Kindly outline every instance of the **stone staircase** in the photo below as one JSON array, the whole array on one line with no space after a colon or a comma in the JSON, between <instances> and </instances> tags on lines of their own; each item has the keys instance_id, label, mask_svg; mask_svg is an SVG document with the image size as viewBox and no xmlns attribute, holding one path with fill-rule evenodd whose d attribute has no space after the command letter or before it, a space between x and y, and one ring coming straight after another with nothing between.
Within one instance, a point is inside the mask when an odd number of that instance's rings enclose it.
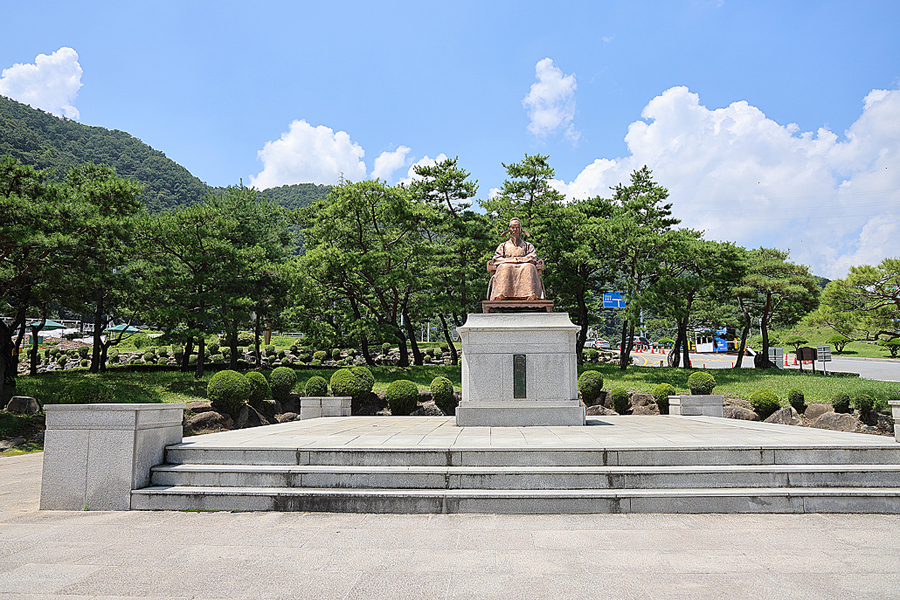
<instances>
[{"instance_id":1,"label":"stone staircase","mask_svg":"<svg viewBox=\"0 0 900 600\"><path fill-rule=\"evenodd\" d=\"M154 510L218 510L406 513L797 513L837 512L900 513L900 445L893 447L854 446L591 449L521 448L449 449L347 448L253 449L168 447L165 463L152 469L151 487L132 491L131 509Z\"/></svg>"}]
</instances>

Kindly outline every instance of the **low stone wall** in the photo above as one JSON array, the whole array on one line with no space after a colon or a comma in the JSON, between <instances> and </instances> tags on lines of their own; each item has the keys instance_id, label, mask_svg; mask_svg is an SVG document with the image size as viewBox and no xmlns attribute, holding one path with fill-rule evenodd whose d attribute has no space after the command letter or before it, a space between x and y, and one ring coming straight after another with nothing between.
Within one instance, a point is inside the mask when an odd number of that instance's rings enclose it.
<instances>
[{"instance_id":1,"label":"low stone wall","mask_svg":"<svg viewBox=\"0 0 900 600\"><path fill-rule=\"evenodd\" d=\"M703 416L724 417L724 397L721 395L677 395L673 396L669 396L669 415L692 416Z\"/></svg>"}]
</instances>

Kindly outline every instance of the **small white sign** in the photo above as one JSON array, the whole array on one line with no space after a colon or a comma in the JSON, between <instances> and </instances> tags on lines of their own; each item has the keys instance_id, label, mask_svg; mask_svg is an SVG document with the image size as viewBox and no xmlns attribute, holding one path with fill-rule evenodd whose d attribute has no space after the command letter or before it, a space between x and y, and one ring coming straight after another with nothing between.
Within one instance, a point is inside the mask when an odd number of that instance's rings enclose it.
<instances>
[{"instance_id":1,"label":"small white sign","mask_svg":"<svg viewBox=\"0 0 900 600\"><path fill-rule=\"evenodd\" d=\"M832 360L831 355L831 350L830 345L817 346L817 360L824 362L828 362Z\"/></svg>"}]
</instances>

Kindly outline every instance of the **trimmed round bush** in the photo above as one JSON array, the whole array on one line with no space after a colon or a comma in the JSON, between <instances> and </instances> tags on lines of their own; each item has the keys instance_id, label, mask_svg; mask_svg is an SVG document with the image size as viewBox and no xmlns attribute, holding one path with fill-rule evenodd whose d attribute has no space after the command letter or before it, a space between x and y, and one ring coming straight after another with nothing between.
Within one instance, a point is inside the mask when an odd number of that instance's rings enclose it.
<instances>
[{"instance_id":1,"label":"trimmed round bush","mask_svg":"<svg viewBox=\"0 0 900 600\"><path fill-rule=\"evenodd\" d=\"M315 367L319 367L322 365L322 361L318 359L314 359L309 362L310 366Z\"/></svg>"},{"instance_id":2,"label":"trimmed round bush","mask_svg":"<svg viewBox=\"0 0 900 600\"><path fill-rule=\"evenodd\" d=\"M154 360L155 359L155 355L154 351L150 350L147 350L143 355L143 359L145 362L149 362Z\"/></svg>"},{"instance_id":3,"label":"trimmed round bush","mask_svg":"<svg viewBox=\"0 0 900 600\"><path fill-rule=\"evenodd\" d=\"M112 390L106 383L94 376L88 375L84 375L65 386L54 402L61 404L82 404L113 403L116 401Z\"/></svg>"},{"instance_id":4,"label":"trimmed round bush","mask_svg":"<svg viewBox=\"0 0 900 600\"><path fill-rule=\"evenodd\" d=\"M855 397L853 401L854 408L859 412L860 416L864 416L873 410L875 405L874 400L870 395L863 393Z\"/></svg>"},{"instance_id":5,"label":"trimmed round bush","mask_svg":"<svg viewBox=\"0 0 900 600\"><path fill-rule=\"evenodd\" d=\"M62 368L66 365L68 361L68 357L65 355L63 355L57 358L57 365Z\"/></svg>"},{"instance_id":6,"label":"trimmed round bush","mask_svg":"<svg viewBox=\"0 0 900 600\"><path fill-rule=\"evenodd\" d=\"M119 354L118 350L114 349L113 349L108 352L107 359L108 363L118 363L119 359Z\"/></svg>"},{"instance_id":7,"label":"trimmed round bush","mask_svg":"<svg viewBox=\"0 0 900 600\"><path fill-rule=\"evenodd\" d=\"M357 351L353 348L351 348L347 350L347 356L351 358L355 357L357 353Z\"/></svg>"},{"instance_id":8,"label":"trimmed round bush","mask_svg":"<svg viewBox=\"0 0 900 600\"><path fill-rule=\"evenodd\" d=\"M322 361L326 359L327 355L326 351L320 350L313 353L313 360L317 360L321 362Z\"/></svg>"},{"instance_id":9,"label":"trimmed round bush","mask_svg":"<svg viewBox=\"0 0 900 600\"><path fill-rule=\"evenodd\" d=\"M448 352L449 350L449 344L448 344L444 342L439 344L439 347L442 352Z\"/></svg>"},{"instance_id":10,"label":"trimmed round bush","mask_svg":"<svg viewBox=\"0 0 900 600\"><path fill-rule=\"evenodd\" d=\"M443 411L447 415L454 415L457 404L455 399L453 386L451 381L447 377L439 376L433 379L430 385L430 388L435 405Z\"/></svg>"},{"instance_id":11,"label":"trimmed round bush","mask_svg":"<svg viewBox=\"0 0 900 600\"><path fill-rule=\"evenodd\" d=\"M699 371L692 374L688 380L688 385L692 395L710 395L716 386L715 378L710 374L704 371Z\"/></svg>"},{"instance_id":12,"label":"trimmed round bush","mask_svg":"<svg viewBox=\"0 0 900 600\"><path fill-rule=\"evenodd\" d=\"M274 345L265 345L264 348L264 352L265 356L271 356L276 354L276 350Z\"/></svg>"},{"instance_id":13,"label":"trimmed round bush","mask_svg":"<svg viewBox=\"0 0 900 600\"><path fill-rule=\"evenodd\" d=\"M621 415L625 414L629 408L629 394L627 390L623 388L615 388L610 393L613 410L614 410Z\"/></svg>"},{"instance_id":14,"label":"trimmed round bush","mask_svg":"<svg viewBox=\"0 0 900 600\"><path fill-rule=\"evenodd\" d=\"M368 368L360 366L361 367L345 368L339 369L332 374L330 381L330 387L334 396L349 396L358 401L363 399L371 390L374 384L374 378Z\"/></svg>"},{"instance_id":15,"label":"trimmed round bush","mask_svg":"<svg viewBox=\"0 0 900 600\"><path fill-rule=\"evenodd\" d=\"M91 346L79 346L77 349L77 353L80 358L87 358L87 357L91 350Z\"/></svg>"},{"instance_id":16,"label":"trimmed round bush","mask_svg":"<svg viewBox=\"0 0 900 600\"><path fill-rule=\"evenodd\" d=\"M264 375L257 371L250 371L245 376L250 385L251 389L249 400L250 405L257 409L261 407L264 400L269 399L272 395L269 385Z\"/></svg>"},{"instance_id":17,"label":"trimmed round bush","mask_svg":"<svg viewBox=\"0 0 900 600\"><path fill-rule=\"evenodd\" d=\"M254 345L255 341L253 334L246 332L239 332L237 338L237 345L240 346L245 347Z\"/></svg>"},{"instance_id":18,"label":"trimmed round bush","mask_svg":"<svg viewBox=\"0 0 900 600\"><path fill-rule=\"evenodd\" d=\"M215 374L210 380L207 387L207 397L211 402L212 408L218 412L224 412L237 419L240 409L250 398L252 391L251 384L244 375L232 370L223 370Z\"/></svg>"},{"instance_id":19,"label":"trimmed round bush","mask_svg":"<svg viewBox=\"0 0 900 600\"><path fill-rule=\"evenodd\" d=\"M427 356L432 357L434 356L434 348L426 348L425 353Z\"/></svg>"},{"instance_id":20,"label":"trimmed round bush","mask_svg":"<svg viewBox=\"0 0 900 600\"><path fill-rule=\"evenodd\" d=\"M277 354L278 358L281 359L285 359L287 355L288 354L284 351L286 350L279 350Z\"/></svg>"},{"instance_id":21,"label":"trimmed round bush","mask_svg":"<svg viewBox=\"0 0 900 600\"><path fill-rule=\"evenodd\" d=\"M269 377L269 383L273 399L283 402L287 400L297 381L296 374L293 369L283 366L274 368Z\"/></svg>"},{"instance_id":22,"label":"trimmed round bush","mask_svg":"<svg viewBox=\"0 0 900 600\"><path fill-rule=\"evenodd\" d=\"M593 348L590 348L582 352L583 354L588 361L593 362L597 362L600 354L598 350Z\"/></svg>"},{"instance_id":23,"label":"trimmed round bush","mask_svg":"<svg viewBox=\"0 0 900 600\"><path fill-rule=\"evenodd\" d=\"M750 403L754 410L763 420L780 408L779 400L776 394L772 391L768 389L760 389L752 393L749 399Z\"/></svg>"},{"instance_id":24,"label":"trimmed round bush","mask_svg":"<svg viewBox=\"0 0 900 600\"><path fill-rule=\"evenodd\" d=\"M582 399L585 403L593 403L599 397L603 387L604 381L602 374L597 371L587 370L582 373L578 378L578 388L581 393Z\"/></svg>"},{"instance_id":25,"label":"trimmed round bush","mask_svg":"<svg viewBox=\"0 0 900 600\"><path fill-rule=\"evenodd\" d=\"M327 382L323 377L317 376L313 376L307 380L304 390L305 396L312 397L320 397L327 396L328 392L328 386Z\"/></svg>"},{"instance_id":26,"label":"trimmed round bush","mask_svg":"<svg viewBox=\"0 0 900 600\"><path fill-rule=\"evenodd\" d=\"M331 355L332 360L336 360L334 361L340 360L341 356L341 350L336 348L332 350Z\"/></svg>"},{"instance_id":27,"label":"trimmed round bush","mask_svg":"<svg viewBox=\"0 0 900 600\"><path fill-rule=\"evenodd\" d=\"M806 406L805 397L802 391L793 389L788 392L788 402L797 412L802 414L805 410Z\"/></svg>"},{"instance_id":28,"label":"trimmed round bush","mask_svg":"<svg viewBox=\"0 0 900 600\"><path fill-rule=\"evenodd\" d=\"M360 398L364 395L368 395L374 387L375 379L368 367L364 366L350 367L350 370L357 378L360 381L359 388L361 394Z\"/></svg>"},{"instance_id":29,"label":"trimmed round bush","mask_svg":"<svg viewBox=\"0 0 900 600\"><path fill-rule=\"evenodd\" d=\"M669 414L669 401L668 396L675 395L676 391L675 389L671 384L665 383L660 383L651 391L658 406L660 414Z\"/></svg>"},{"instance_id":30,"label":"trimmed round bush","mask_svg":"<svg viewBox=\"0 0 900 600\"><path fill-rule=\"evenodd\" d=\"M85 368L89 366L89 361L86 359L82 359L80 362L80 366Z\"/></svg>"},{"instance_id":31,"label":"trimmed round bush","mask_svg":"<svg viewBox=\"0 0 900 600\"><path fill-rule=\"evenodd\" d=\"M168 348L164 346L159 348L158 352L158 356L162 358L167 358L169 357L169 353Z\"/></svg>"},{"instance_id":32,"label":"trimmed round bush","mask_svg":"<svg viewBox=\"0 0 900 600\"><path fill-rule=\"evenodd\" d=\"M208 354L213 355L218 353L220 346L218 343L214 342L210 343L206 346L206 347Z\"/></svg>"},{"instance_id":33,"label":"trimmed round bush","mask_svg":"<svg viewBox=\"0 0 900 600\"><path fill-rule=\"evenodd\" d=\"M392 415L409 415L416 409L418 400L418 388L414 382L407 380L396 380L389 385L386 391L386 399Z\"/></svg>"},{"instance_id":34,"label":"trimmed round bush","mask_svg":"<svg viewBox=\"0 0 900 600\"><path fill-rule=\"evenodd\" d=\"M390 352L391 348L391 344L386 342L382 344L382 354L386 355Z\"/></svg>"},{"instance_id":35,"label":"trimmed round bush","mask_svg":"<svg viewBox=\"0 0 900 600\"><path fill-rule=\"evenodd\" d=\"M441 349L441 348L437 347L439 348L434 348L433 358L437 359L435 360L440 360L442 357L444 353Z\"/></svg>"},{"instance_id":36,"label":"trimmed round bush","mask_svg":"<svg viewBox=\"0 0 900 600\"><path fill-rule=\"evenodd\" d=\"M844 392L840 392L834 395L831 402L834 412L839 413L850 413L850 398L848 394Z\"/></svg>"}]
</instances>

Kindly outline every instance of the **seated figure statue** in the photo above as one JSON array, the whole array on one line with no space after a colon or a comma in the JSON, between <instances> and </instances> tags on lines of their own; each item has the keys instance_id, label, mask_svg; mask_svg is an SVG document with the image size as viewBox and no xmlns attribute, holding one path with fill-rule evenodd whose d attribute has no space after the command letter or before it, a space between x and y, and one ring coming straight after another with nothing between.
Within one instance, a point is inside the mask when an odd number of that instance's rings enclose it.
<instances>
[{"instance_id":1,"label":"seated figure statue","mask_svg":"<svg viewBox=\"0 0 900 600\"><path fill-rule=\"evenodd\" d=\"M523 231L519 219L513 218L509 224L509 229L503 233L511 238L498 246L494 256L488 264L488 270L493 272L489 285L487 297L489 301L518 300L542 300L546 297L540 271L543 267L543 261L537 259L535 248L532 244L522 239L523 234L528 237L528 233Z\"/></svg>"}]
</instances>

